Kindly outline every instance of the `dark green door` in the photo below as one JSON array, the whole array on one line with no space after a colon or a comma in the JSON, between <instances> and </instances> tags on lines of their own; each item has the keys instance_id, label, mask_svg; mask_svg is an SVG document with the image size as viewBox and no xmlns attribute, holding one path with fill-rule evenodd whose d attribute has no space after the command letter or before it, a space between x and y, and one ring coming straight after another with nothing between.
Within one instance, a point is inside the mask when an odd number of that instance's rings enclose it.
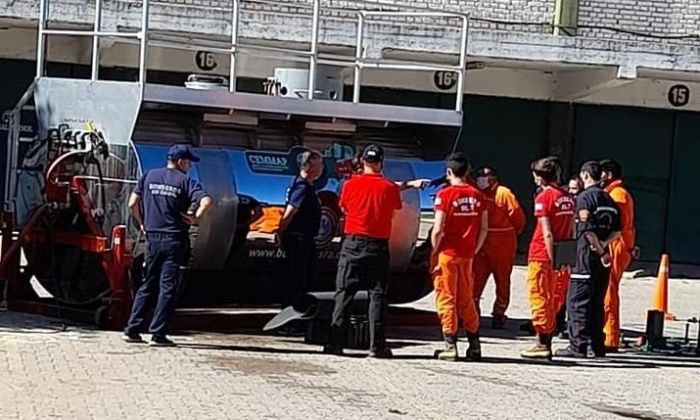
<instances>
[{"instance_id":1,"label":"dark green door","mask_svg":"<svg viewBox=\"0 0 700 420\"><path fill-rule=\"evenodd\" d=\"M545 155L547 150L547 135L550 104L543 102L480 96L468 96L465 100L465 112L464 125L460 142L460 150L464 151L474 166L491 165L497 169L502 183L513 190L527 216L527 227L519 242L519 252L526 253L535 221L533 215L533 195L536 188L533 182L530 167L532 161Z\"/></svg>"},{"instance_id":2,"label":"dark green door","mask_svg":"<svg viewBox=\"0 0 700 420\"><path fill-rule=\"evenodd\" d=\"M697 185L700 180L698 173L698 161L700 157L700 116L696 114L680 113L677 116L673 151L674 155L669 197L668 228L666 234L667 251L669 252L672 262L700 264L700 192Z\"/></svg>"},{"instance_id":3,"label":"dark green door","mask_svg":"<svg viewBox=\"0 0 700 420\"><path fill-rule=\"evenodd\" d=\"M663 248L667 198L667 190L673 133L673 113L669 111L637 108L613 107L601 107L581 105L577 107L575 126L574 161L577 166L588 159L616 158L623 164L623 178L628 185L635 200L637 235L637 241L643 249L643 260L657 261Z\"/></svg>"}]
</instances>

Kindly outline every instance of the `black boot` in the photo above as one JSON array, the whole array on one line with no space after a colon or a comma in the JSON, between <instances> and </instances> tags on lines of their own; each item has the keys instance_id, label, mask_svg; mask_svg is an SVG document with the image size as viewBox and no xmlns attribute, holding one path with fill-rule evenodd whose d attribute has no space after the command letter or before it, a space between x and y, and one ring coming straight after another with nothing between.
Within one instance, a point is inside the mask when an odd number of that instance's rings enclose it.
<instances>
[{"instance_id":1,"label":"black boot","mask_svg":"<svg viewBox=\"0 0 700 420\"><path fill-rule=\"evenodd\" d=\"M479 332L475 333L466 333L469 341L469 346L466 352L466 359L472 361L478 362L482 360L480 339L479 336Z\"/></svg>"}]
</instances>

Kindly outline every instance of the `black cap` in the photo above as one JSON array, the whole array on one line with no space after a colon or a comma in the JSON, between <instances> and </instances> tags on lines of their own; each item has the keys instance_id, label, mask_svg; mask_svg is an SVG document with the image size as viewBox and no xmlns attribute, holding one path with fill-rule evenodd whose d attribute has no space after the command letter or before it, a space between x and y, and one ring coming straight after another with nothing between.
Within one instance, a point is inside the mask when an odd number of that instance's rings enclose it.
<instances>
[{"instance_id":1,"label":"black cap","mask_svg":"<svg viewBox=\"0 0 700 420\"><path fill-rule=\"evenodd\" d=\"M364 147L362 154L362 159L369 163L378 163L383 161L384 157L384 152L382 147L375 144L371 144Z\"/></svg>"},{"instance_id":2,"label":"black cap","mask_svg":"<svg viewBox=\"0 0 700 420\"><path fill-rule=\"evenodd\" d=\"M179 159L185 159L189 160L193 162L200 162L200 158L193 154L189 146L184 144L176 144L171 146L167 154L167 159L170 161L175 161Z\"/></svg>"},{"instance_id":3,"label":"black cap","mask_svg":"<svg viewBox=\"0 0 700 420\"><path fill-rule=\"evenodd\" d=\"M498 177L497 171L493 167L487 166L481 166L476 172L476 176L479 177L487 176L489 175Z\"/></svg>"}]
</instances>

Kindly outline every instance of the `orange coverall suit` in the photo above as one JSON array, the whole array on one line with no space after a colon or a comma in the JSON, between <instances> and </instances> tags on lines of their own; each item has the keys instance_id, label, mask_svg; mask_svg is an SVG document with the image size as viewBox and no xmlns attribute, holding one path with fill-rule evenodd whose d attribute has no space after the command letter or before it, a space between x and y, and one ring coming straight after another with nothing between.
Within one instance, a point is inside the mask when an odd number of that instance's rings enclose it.
<instances>
[{"instance_id":1,"label":"orange coverall suit","mask_svg":"<svg viewBox=\"0 0 700 420\"><path fill-rule=\"evenodd\" d=\"M619 285L623 274L632 261L631 249L635 246L636 234L634 223L634 202L632 196L624 187L621 180L615 180L606 186L605 190L620 208L621 232L621 237L610 244L610 252L612 263L609 276L609 283L604 303L605 317L604 331L605 335L605 347L618 348L620 339L619 306Z\"/></svg>"},{"instance_id":2,"label":"orange coverall suit","mask_svg":"<svg viewBox=\"0 0 700 420\"><path fill-rule=\"evenodd\" d=\"M433 271L437 310L444 334L449 337L457 335L460 319L466 334L479 333L479 318L472 295L473 287L473 279L472 264L480 228L481 217L486 209L482 193L476 188L470 185L448 186L439 192L435 201L435 210L445 212L444 235L437 250L437 261Z\"/></svg>"},{"instance_id":3,"label":"orange coverall suit","mask_svg":"<svg viewBox=\"0 0 700 420\"><path fill-rule=\"evenodd\" d=\"M534 215L538 220L529 248L527 280L533 327L538 334L545 335L552 334L556 325L556 313L561 304L561 282L568 277L565 273L553 269L544 240L542 225L538 218L548 217L554 241L559 241L569 239L573 236L573 229L575 202L573 197L557 187L546 187L535 199L535 211Z\"/></svg>"},{"instance_id":4,"label":"orange coverall suit","mask_svg":"<svg viewBox=\"0 0 700 420\"><path fill-rule=\"evenodd\" d=\"M476 256L474 262L474 297L477 308L480 314L480 300L489 276L493 274L496 287L496 299L494 303L492 315L497 316L504 315L509 305L511 284L510 278L514 259L517 249L517 235L521 233L525 226L525 214L514 194L507 187L497 184L483 192L489 216L488 234L482 250Z\"/></svg>"}]
</instances>

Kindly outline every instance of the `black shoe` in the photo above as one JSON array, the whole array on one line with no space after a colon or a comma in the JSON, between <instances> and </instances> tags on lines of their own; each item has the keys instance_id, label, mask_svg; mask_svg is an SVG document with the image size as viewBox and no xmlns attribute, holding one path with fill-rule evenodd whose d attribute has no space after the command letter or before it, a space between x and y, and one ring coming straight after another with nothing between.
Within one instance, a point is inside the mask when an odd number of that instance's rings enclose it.
<instances>
[{"instance_id":1,"label":"black shoe","mask_svg":"<svg viewBox=\"0 0 700 420\"><path fill-rule=\"evenodd\" d=\"M324 354L327 354L339 356L343 356L343 348L339 346L328 344L324 346L323 351Z\"/></svg>"},{"instance_id":2,"label":"black shoe","mask_svg":"<svg viewBox=\"0 0 700 420\"><path fill-rule=\"evenodd\" d=\"M389 359L393 358L393 353L388 347L381 350L374 350L370 351L368 357L372 358L383 359Z\"/></svg>"},{"instance_id":3,"label":"black shoe","mask_svg":"<svg viewBox=\"0 0 700 420\"><path fill-rule=\"evenodd\" d=\"M574 350L569 347L567 347L563 349L559 349L554 352L554 356L560 357L575 358L585 358L588 356L585 354L573 351Z\"/></svg>"},{"instance_id":4,"label":"black shoe","mask_svg":"<svg viewBox=\"0 0 700 420\"><path fill-rule=\"evenodd\" d=\"M176 343L175 343L166 337L164 336L152 336L150 343L149 341L149 346L158 347L172 347L176 346Z\"/></svg>"},{"instance_id":5,"label":"black shoe","mask_svg":"<svg viewBox=\"0 0 700 420\"><path fill-rule=\"evenodd\" d=\"M606 356L606 352L604 351L597 351L597 352L589 348L587 352L587 356L590 358L603 358Z\"/></svg>"},{"instance_id":6,"label":"black shoe","mask_svg":"<svg viewBox=\"0 0 700 420\"><path fill-rule=\"evenodd\" d=\"M286 325L282 327L277 331L278 334L284 336L299 337L305 335L305 330L302 326L294 325Z\"/></svg>"},{"instance_id":7,"label":"black shoe","mask_svg":"<svg viewBox=\"0 0 700 420\"><path fill-rule=\"evenodd\" d=\"M145 342L139 333L126 333L122 336L122 340L127 343L143 343Z\"/></svg>"},{"instance_id":8,"label":"black shoe","mask_svg":"<svg viewBox=\"0 0 700 420\"><path fill-rule=\"evenodd\" d=\"M561 331L558 335L558 338L562 339L567 340L569 339L569 335L567 330L563 330L565 331Z\"/></svg>"}]
</instances>

